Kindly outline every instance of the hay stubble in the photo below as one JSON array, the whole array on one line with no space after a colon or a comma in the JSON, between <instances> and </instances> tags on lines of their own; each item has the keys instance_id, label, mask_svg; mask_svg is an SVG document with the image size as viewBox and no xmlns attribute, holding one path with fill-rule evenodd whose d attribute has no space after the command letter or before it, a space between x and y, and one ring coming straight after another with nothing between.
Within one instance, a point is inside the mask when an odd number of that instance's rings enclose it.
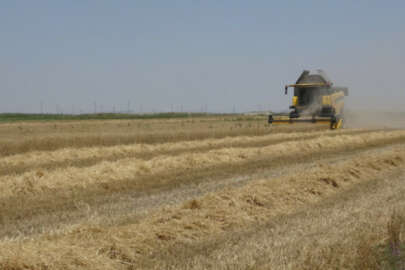
<instances>
[{"instance_id":1,"label":"hay stubble","mask_svg":"<svg viewBox=\"0 0 405 270\"><path fill-rule=\"evenodd\" d=\"M361 200L361 193L384 205L389 196L401 208L403 200L394 194L395 186L400 184L405 157L405 133L401 130L346 130L333 132L301 127L294 133L292 127L269 129L257 121L252 122L224 119L119 121L68 123L48 123L9 124L0 127L3 131L0 162L0 202L2 231L0 245L0 269L140 269L144 268L203 269L211 268L224 269L235 268L237 263L239 269L299 267L322 250L314 247L311 235L324 229L322 219L315 210L336 214L331 219L341 223L340 230L350 236L359 227L344 216L362 209L341 207L341 196L365 206L374 204L374 200ZM272 239L272 234L283 229L287 223L293 235L301 235L302 241L284 237L284 242L265 242L266 237ZM178 198L169 205L169 199L160 201L164 193L185 190L193 191L184 194L184 200ZM324 234L322 247L327 248L339 245L336 232ZM375 207L366 215L361 215L361 219L380 224L376 214L381 208ZM392 177L392 188L379 192L374 187ZM272 251L276 247L296 253L299 245L304 255L298 256ZM201 192L202 183L217 183L217 187ZM143 208L138 202L138 198L146 198L153 206ZM378 231L368 230L367 238L382 238ZM242 181L231 181L242 174L255 176ZM306 233L302 226L312 219L314 224ZM21 227L27 228L10 238L6 235ZM75 211L79 214L74 223L69 220ZM314 208L306 215L300 216L301 211ZM103 126L114 128L102 134ZM260 177L260 171L268 171L267 176ZM28 137L29 130L33 135L32 142ZM214 256L214 249L223 259ZM119 199L127 195L128 201ZM65 138L60 131L67 131ZM141 209L145 214L136 215ZM301 161L309 164L299 166ZM276 223L282 218L285 223ZM277 258L284 255L284 261ZM231 253L235 258L227 258ZM150 136L155 129L157 134Z\"/></svg>"}]
</instances>

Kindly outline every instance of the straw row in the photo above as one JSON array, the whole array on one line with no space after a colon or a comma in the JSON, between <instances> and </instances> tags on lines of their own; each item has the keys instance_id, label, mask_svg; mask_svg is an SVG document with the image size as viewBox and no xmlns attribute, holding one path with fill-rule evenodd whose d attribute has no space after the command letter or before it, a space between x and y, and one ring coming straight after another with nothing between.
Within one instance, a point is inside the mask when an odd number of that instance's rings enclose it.
<instances>
[{"instance_id":1,"label":"straw row","mask_svg":"<svg viewBox=\"0 0 405 270\"><path fill-rule=\"evenodd\" d=\"M194 245L216 236L243 230L254 224L264 223L280 214L294 213L299 207L316 202L348 189L357 184L391 174L405 163L405 149L399 146L398 149L380 153L373 156L366 154L357 155L355 159L335 164L324 164L305 172L299 172L295 175L273 179L261 179L253 181L245 186L216 192L174 207L162 209L147 217L139 223L109 228L100 227L80 227L64 235L44 237L40 240L17 243L3 243L0 248L0 266L4 269L44 269L48 268L59 269L120 269L143 268L155 263L154 259L160 250L176 245ZM303 143L301 147L293 142L278 146L275 153L286 151L316 151L328 148L336 149L350 145L372 144L381 139L393 138L403 136L405 132L378 133L364 135L343 135L333 139L329 138L316 139ZM253 154L248 151L244 155Z\"/></svg>"},{"instance_id":2,"label":"straw row","mask_svg":"<svg viewBox=\"0 0 405 270\"><path fill-rule=\"evenodd\" d=\"M82 167L93 165L103 160L112 161L131 157L145 159L164 154L171 155L187 152L208 151L208 150L231 147L241 147L264 146L272 144L290 141L305 140L322 136L336 136L344 134L358 134L368 132L364 130L343 130L338 132L320 131L301 133L303 132L287 133L278 133L260 136L247 136L229 137L218 139L209 139L194 141L185 141L172 143L150 144L141 144L121 145L106 147L66 148L53 151L36 151L4 157L0 159L0 175L15 174L34 169L42 169L46 170L71 166Z\"/></svg>"}]
</instances>

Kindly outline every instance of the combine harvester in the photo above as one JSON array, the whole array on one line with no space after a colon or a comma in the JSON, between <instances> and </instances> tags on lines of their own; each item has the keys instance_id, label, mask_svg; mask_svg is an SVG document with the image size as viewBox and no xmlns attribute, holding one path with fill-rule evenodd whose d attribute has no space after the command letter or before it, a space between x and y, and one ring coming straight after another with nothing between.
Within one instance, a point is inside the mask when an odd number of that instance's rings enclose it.
<instances>
[{"instance_id":1,"label":"combine harvester","mask_svg":"<svg viewBox=\"0 0 405 270\"><path fill-rule=\"evenodd\" d=\"M285 87L285 93L287 96L289 87L294 87L294 95L292 101L291 111L287 114L270 114L268 120L269 124L281 124L306 123L312 123L329 124L331 129L338 129L343 127L344 121L343 108L344 110L344 96L348 96L348 87L334 87L332 82L322 70L311 73L305 69L298 79L295 84L287 85Z\"/></svg>"}]
</instances>

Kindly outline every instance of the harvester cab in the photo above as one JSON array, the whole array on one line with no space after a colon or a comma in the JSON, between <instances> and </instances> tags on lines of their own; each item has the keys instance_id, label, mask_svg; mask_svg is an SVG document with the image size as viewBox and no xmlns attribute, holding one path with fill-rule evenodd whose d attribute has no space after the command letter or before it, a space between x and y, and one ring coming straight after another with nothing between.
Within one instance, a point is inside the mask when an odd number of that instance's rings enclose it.
<instances>
[{"instance_id":1,"label":"harvester cab","mask_svg":"<svg viewBox=\"0 0 405 270\"><path fill-rule=\"evenodd\" d=\"M273 114L269 115L268 123L273 124L291 124L300 122L329 124L331 129L337 129L343 127L344 119L344 97L348 95L348 88L344 87L335 87L332 82L325 73L321 70L311 73L305 69L298 79L295 84L287 85L285 87L285 94L288 95L288 88L293 88L294 90L290 112L287 114Z\"/></svg>"}]
</instances>

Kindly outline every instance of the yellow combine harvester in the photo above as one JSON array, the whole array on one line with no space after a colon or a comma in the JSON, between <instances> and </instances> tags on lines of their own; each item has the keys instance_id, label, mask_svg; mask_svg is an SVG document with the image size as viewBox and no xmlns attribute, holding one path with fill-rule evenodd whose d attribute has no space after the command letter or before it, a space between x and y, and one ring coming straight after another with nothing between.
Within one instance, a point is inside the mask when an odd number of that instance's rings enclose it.
<instances>
[{"instance_id":1,"label":"yellow combine harvester","mask_svg":"<svg viewBox=\"0 0 405 270\"><path fill-rule=\"evenodd\" d=\"M316 123L329 124L331 129L337 129L343 127L344 119L343 110L344 112L344 96L348 96L348 88L344 87L334 87L333 84L322 70L318 70L314 73L304 70L298 79L295 84L287 85L285 87L285 93L287 96L289 87L294 87L294 95L292 101L291 111L287 114L275 114L269 115L268 123L273 124L289 124L305 122L306 123Z\"/></svg>"}]
</instances>

